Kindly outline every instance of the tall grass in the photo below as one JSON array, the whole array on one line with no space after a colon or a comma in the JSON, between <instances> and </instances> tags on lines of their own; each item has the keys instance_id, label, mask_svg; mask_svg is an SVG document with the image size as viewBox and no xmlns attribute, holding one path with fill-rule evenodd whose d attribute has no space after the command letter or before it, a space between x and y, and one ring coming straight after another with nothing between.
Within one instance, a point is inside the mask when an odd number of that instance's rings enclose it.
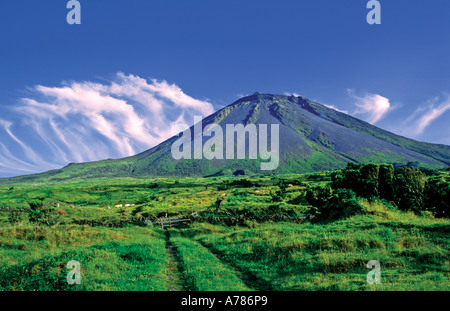
<instances>
[{"instance_id":1,"label":"tall grass","mask_svg":"<svg viewBox=\"0 0 450 311\"><path fill-rule=\"evenodd\" d=\"M105 222L126 219L138 213L146 217L167 211L172 215L186 215L193 211L214 213L224 192L226 201L219 208L226 215L263 214L274 212L300 215L309 208L304 195L307 184L327 184L329 175L325 174L293 175L245 178L245 183L234 177L189 178L115 179L79 180L55 183L0 185L0 207L26 207L30 200L43 198L45 202L58 201L68 215L61 218L61 225L49 226L30 222L25 212L18 221L12 221L8 209L0 209L0 290L167 290L170 283L167 276L170 262L165 248L167 240L161 229L128 225L122 228L94 227L72 224L73 220L85 219L100 220ZM275 290L450 290L450 250L448 239L450 231L450 221L396 210L381 201L369 201L360 199L361 213L338 221L318 224L268 221L263 223L247 220L239 226L225 226L208 223L195 223L188 227L176 230L170 229L170 240L177 248L177 257L188 288L192 290L246 290L263 285ZM79 260L82 271L82 284L68 286L66 279L68 270L65 265L71 260ZM365 266L369 260L378 260L381 265L381 285L368 285L365 279L369 270ZM279 201L275 200L282 181L287 185ZM118 209L113 206L117 204L136 204Z\"/></svg>"},{"instance_id":2,"label":"tall grass","mask_svg":"<svg viewBox=\"0 0 450 311\"><path fill-rule=\"evenodd\" d=\"M2 258L2 264L0 274L0 290L39 290L43 291L52 290L166 290L165 283L165 242L162 237L148 229L138 227L115 229L80 227L72 226L68 228L60 227L37 232L29 228L14 229L1 231L0 254ZM80 261L82 281L80 285L68 285L67 280L67 263L72 260Z\"/></svg>"},{"instance_id":3,"label":"tall grass","mask_svg":"<svg viewBox=\"0 0 450 311\"><path fill-rule=\"evenodd\" d=\"M243 271L251 271L259 278L270 283L275 290L446 290L450 289L450 271L448 235L450 228L450 222L445 220L437 221L433 219L399 212L389 215L360 215L341 221L322 225L314 224L271 223L255 224L252 228L238 227L218 229L212 233L210 227L202 232L202 225L194 225L196 235L192 237L215 252L220 253ZM382 285L371 285L367 283L366 276L369 271L365 266L369 260L378 260L382 268ZM382 206L377 207L383 210Z\"/></svg>"}]
</instances>

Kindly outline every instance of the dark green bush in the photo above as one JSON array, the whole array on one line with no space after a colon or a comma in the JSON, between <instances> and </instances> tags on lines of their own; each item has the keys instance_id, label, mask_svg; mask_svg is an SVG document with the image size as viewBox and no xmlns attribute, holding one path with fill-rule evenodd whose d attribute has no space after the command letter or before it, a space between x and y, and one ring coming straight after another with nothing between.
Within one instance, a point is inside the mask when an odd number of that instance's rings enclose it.
<instances>
[{"instance_id":1,"label":"dark green bush","mask_svg":"<svg viewBox=\"0 0 450 311\"><path fill-rule=\"evenodd\" d=\"M29 202L29 207L30 205L31 210L38 210L42 209L44 205L43 200L33 200Z\"/></svg>"},{"instance_id":2,"label":"dark green bush","mask_svg":"<svg viewBox=\"0 0 450 311\"><path fill-rule=\"evenodd\" d=\"M361 211L361 207L353 190L344 188L340 188L335 190L328 187L314 187L307 190L306 198L312 206L307 214L311 217L311 220L315 222L326 221L331 221L351 216L356 214Z\"/></svg>"},{"instance_id":3,"label":"dark green bush","mask_svg":"<svg viewBox=\"0 0 450 311\"><path fill-rule=\"evenodd\" d=\"M308 188L307 192L305 197L308 202L315 207L320 208L321 208L327 204L332 197L333 191L330 187L323 187L317 186L319 187L312 187Z\"/></svg>"},{"instance_id":4,"label":"dark green bush","mask_svg":"<svg viewBox=\"0 0 450 311\"><path fill-rule=\"evenodd\" d=\"M437 217L444 217L449 218L450 210L450 184L441 178L432 178L427 181L425 188L425 205L429 211L430 211Z\"/></svg>"},{"instance_id":5,"label":"dark green bush","mask_svg":"<svg viewBox=\"0 0 450 311\"><path fill-rule=\"evenodd\" d=\"M395 171L393 166L389 164L382 164L379 166L378 183L378 193L380 197L389 201L392 201L394 197L394 181Z\"/></svg>"},{"instance_id":6,"label":"dark green bush","mask_svg":"<svg viewBox=\"0 0 450 311\"><path fill-rule=\"evenodd\" d=\"M60 216L54 214L55 209L47 206L52 203L44 204L42 200L34 200L29 202L29 205L31 210L28 215L29 221L45 225L53 225L59 223Z\"/></svg>"},{"instance_id":7,"label":"dark green bush","mask_svg":"<svg viewBox=\"0 0 450 311\"><path fill-rule=\"evenodd\" d=\"M240 179L238 180L234 180L229 184L232 186L240 186L247 187L247 188L251 187L255 185L251 180L245 179Z\"/></svg>"},{"instance_id":8,"label":"dark green bush","mask_svg":"<svg viewBox=\"0 0 450 311\"><path fill-rule=\"evenodd\" d=\"M337 189L342 188L351 189L359 196L368 198L378 196L388 199L392 199L394 171L394 167L389 164L374 164L360 165L349 163L344 170L335 172L331 174L332 182L332 188Z\"/></svg>"},{"instance_id":9,"label":"dark green bush","mask_svg":"<svg viewBox=\"0 0 450 311\"><path fill-rule=\"evenodd\" d=\"M340 171L333 172L331 175L332 182L330 187L334 190L341 189L351 189L359 196L369 199L376 198L386 200L396 206L399 210L408 211L413 211L419 214L425 211L430 211L437 217L448 217L450 200L449 187L448 182L431 177L427 180L426 175L420 170L414 167L403 167L397 170L390 164L371 164L361 165L349 163L347 167ZM321 199L317 198L312 190L309 195L310 203L316 206L325 205L320 200L324 200L325 196L321 196ZM428 177L434 174L428 173Z\"/></svg>"}]
</instances>

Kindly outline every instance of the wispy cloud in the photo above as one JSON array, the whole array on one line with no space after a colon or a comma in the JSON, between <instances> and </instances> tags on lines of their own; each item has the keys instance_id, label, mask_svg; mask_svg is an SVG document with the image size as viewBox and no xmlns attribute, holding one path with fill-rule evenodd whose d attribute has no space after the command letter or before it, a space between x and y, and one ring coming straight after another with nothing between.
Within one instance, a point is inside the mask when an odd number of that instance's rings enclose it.
<instances>
[{"instance_id":1,"label":"wispy cloud","mask_svg":"<svg viewBox=\"0 0 450 311\"><path fill-rule=\"evenodd\" d=\"M206 101L193 98L183 92L177 85L153 79L147 80L131 74L117 73L110 83L99 83L87 81L65 83L61 86L53 87L38 85L32 88L30 95L21 99L18 107L12 108L21 121L0 120L0 126L7 135L0 136L0 146L9 150L0 157L0 174L12 162L16 163L15 171L36 172L59 167L64 163L89 161L128 156L141 152L156 145L171 136L171 128L177 122L192 124L194 115L206 116L214 112L212 104Z\"/></svg>"},{"instance_id":2,"label":"wispy cloud","mask_svg":"<svg viewBox=\"0 0 450 311\"><path fill-rule=\"evenodd\" d=\"M448 110L450 109L450 96L447 95L447 99L445 100L441 103L436 106L436 103L432 103L428 108L424 115L423 115L417 119L416 123L415 130L416 135L422 134L427 127L435 120L441 116Z\"/></svg>"},{"instance_id":3,"label":"wispy cloud","mask_svg":"<svg viewBox=\"0 0 450 311\"><path fill-rule=\"evenodd\" d=\"M369 123L374 124L377 122L390 110L391 106L388 98L381 96L382 95L368 93L363 96L359 96L355 94L354 90L348 88L348 95L355 101L354 103L357 108L352 114L360 117Z\"/></svg>"},{"instance_id":4,"label":"wispy cloud","mask_svg":"<svg viewBox=\"0 0 450 311\"><path fill-rule=\"evenodd\" d=\"M408 126L406 126L405 134L408 134L413 137L417 137L423 134L428 126L430 126L434 121L440 117L450 109L450 95L446 94L444 99L437 97L429 100L427 104L423 106L418 108L407 120Z\"/></svg>"}]
</instances>

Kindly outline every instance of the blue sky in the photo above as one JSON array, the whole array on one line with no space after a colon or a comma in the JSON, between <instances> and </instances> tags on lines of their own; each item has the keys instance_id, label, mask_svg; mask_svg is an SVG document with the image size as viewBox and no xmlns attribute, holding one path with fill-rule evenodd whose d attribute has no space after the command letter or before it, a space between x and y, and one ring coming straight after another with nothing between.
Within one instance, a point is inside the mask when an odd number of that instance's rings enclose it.
<instances>
[{"instance_id":1,"label":"blue sky","mask_svg":"<svg viewBox=\"0 0 450 311\"><path fill-rule=\"evenodd\" d=\"M81 25L67 25L66 0L16 0L0 2L0 177L43 171L63 166L68 163L119 157L143 151L169 136L171 123L182 120L192 123L194 114L205 115L233 102L240 96L253 93L298 94L348 113L392 132L423 141L450 145L450 1L381 0L381 25L367 25L367 0L268 1L154 0L81 0Z\"/></svg>"}]
</instances>

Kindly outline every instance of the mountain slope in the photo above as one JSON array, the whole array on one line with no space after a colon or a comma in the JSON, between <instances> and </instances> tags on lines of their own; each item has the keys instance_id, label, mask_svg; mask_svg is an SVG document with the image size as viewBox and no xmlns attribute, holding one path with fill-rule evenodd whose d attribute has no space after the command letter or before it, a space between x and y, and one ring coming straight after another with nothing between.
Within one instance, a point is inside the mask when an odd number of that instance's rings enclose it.
<instances>
[{"instance_id":1,"label":"mountain slope","mask_svg":"<svg viewBox=\"0 0 450 311\"><path fill-rule=\"evenodd\" d=\"M35 175L19 177L13 180L37 180L41 179L58 180L73 178L128 176L136 177L155 176L202 176L235 172L250 171L254 173L300 173L344 167L349 162L365 163L370 162L383 162L404 165L413 162L426 167L444 167L450 165L450 146L419 142L393 134L350 116L301 97L264 94L257 93L243 98L207 117L202 122L202 129L211 124L216 123L224 129L223 142L227 137L225 130L227 124L254 124L260 129L261 124L268 124L269 132L272 124L279 124L279 165L276 170L261 171L261 163L269 161L260 159L253 160L249 159L188 159L174 160L171 151L172 144L180 138L175 136L144 152L128 158L69 165L62 169ZM194 149L194 127L191 127L191 148ZM255 141L244 136L246 146ZM202 146L211 138L203 137ZM269 134L268 146L270 150L272 140ZM260 147L259 141L256 140L256 147Z\"/></svg>"}]
</instances>

